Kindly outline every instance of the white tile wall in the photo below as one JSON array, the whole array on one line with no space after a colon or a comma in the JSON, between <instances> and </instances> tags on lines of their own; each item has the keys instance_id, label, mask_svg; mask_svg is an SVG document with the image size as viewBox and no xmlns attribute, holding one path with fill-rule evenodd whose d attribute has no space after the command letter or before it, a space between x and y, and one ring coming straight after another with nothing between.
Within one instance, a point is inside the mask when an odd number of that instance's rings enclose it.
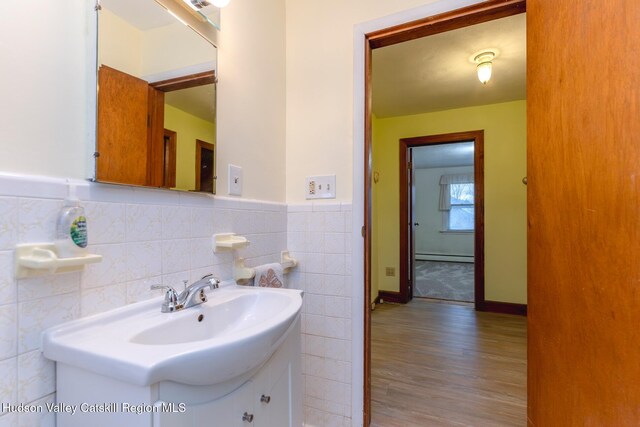
<instances>
[{"instance_id":1,"label":"white tile wall","mask_svg":"<svg viewBox=\"0 0 640 427\"><path fill-rule=\"evenodd\" d=\"M18 389L17 385L18 373L18 359L15 357L0 361L0 402L6 402L10 404L16 404L18 401ZM0 416L1 421L5 416Z\"/></svg>"},{"instance_id":2,"label":"white tile wall","mask_svg":"<svg viewBox=\"0 0 640 427\"><path fill-rule=\"evenodd\" d=\"M51 241L54 235L56 218L66 191L62 180L18 177L0 174L0 402L27 404L55 400L55 374L54 363L43 358L39 350L41 330L62 322L157 296L160 291L149 291L150 284L163 283L181 287L182 280L192 281L212 272L223 280L232 279L233 253L213 254L210 236L216 232L245 233L252 244L240 253L250 266L279 261L281 252L287 245L287 210L284 204L209 197L205 195L78 182L78 195L83 201L88 217L90 252L103 254L103 262L89 266L81 273L71 273L16 280L13 273L13 249L16 243ZM0 426L54 426L54 418L47 414L13 414L0 414Z\"/></svg>"},{"instance_id":3,"label":"white tile wall","mask_svg":"<svg viewBox=\"0 0 640 427\"><path fill-rule=\"evenodd\" d=\"M300 262L298 270L291 274L290 286L305 290L302 322L303 342L304 412L305 427L351 427L351 386L352 382L351 333L351 242L352 214L351 204L312 203L288 206L288 248Z\"/></svg>"},{"instance_id":4,"label":"white tile wall","mask_svg":"<svg viewBox=\"0 0 640 427\"><path fill-rule=\"evenodd\" d=\"M31 427L35 426L42 427L56 427L55 414L51 412L43 411L39 413L20 414L18 423L11 424L12 426L25 427ZM32 403L39 407L45 408L48 403L50 405L55 403L55 395L51 394Z\"/></svg>"},{"instance_id":5,"label":"white tile wall","mask_svg":"<svg viewBox=\"0 0 640 427\"><path fill-rule=\"evenodd\" d=\"M88 266L82 273L72 273L17 280L13 277L13 248L16 243L52 240L61 199L47 196L41 189L23 182L14 187L10 181L17 179L0 175L0 188L20 188L0 197L0 401L19 403L45 402L55 399L55 365L42 357L38 347L41 330L59 323L160 295L149 290L150 284L163 283L177 286L184 280L192 281L211 271L223 280L232 278L232 253L214 254L211 250L211 234L218 232L234 232L247 235L252 244L239 252L249 266L278 261L280 250L288 249L299 262L299 267L287 277L289 286L305 290L303 313L303 361L305 425L311 427L351 426L351 414L351 204L319 203L287 206L280 204L207 197L153 190L90 184L79 191L89 219L90 252L104 255L103 263ZM8 414L0 416L0 425L55 425L51 416L36 419L31 415ZM65 193L61 183L47 182L57 197Z\"/></svg>"},{"instance_id":6,"label":"white tile wall","mask_svg":"<svg viewBox=\"0 0 640 427\"><path fill-rule=\"evenodd\" d=\"M17 242L18 224L18 198L0 197L0 218L2 218L2 222L0 222L0 250L12 249Z\"/></svg>"}]
</instances>

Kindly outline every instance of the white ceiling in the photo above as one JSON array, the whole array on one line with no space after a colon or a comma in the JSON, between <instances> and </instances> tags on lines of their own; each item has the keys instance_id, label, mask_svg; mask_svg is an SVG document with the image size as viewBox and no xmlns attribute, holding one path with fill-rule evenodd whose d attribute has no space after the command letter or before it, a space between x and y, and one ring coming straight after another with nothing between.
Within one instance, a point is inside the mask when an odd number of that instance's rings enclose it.
<instances>
[{"instance_id":1,"label":"white ceiling","mask_svg":"<svg viewBox=\"0 0 640 427\"><path fill-rule=\"evenodd\" d=\"M471 142L465 142L444 144L424 146L413 148L412 153L412 160L414 169L420 169L442 167L472 166L474 163L474 144L472 140Z\"/></svg>"},{"instance_id":2,"label":"white ceiling","mask_svg":"<svg viewBox=\"0 0 640 427\"><path fill-rule=\"evenodd\" d=\"M373 95L372 100L373 112L378 118L408 115L517 100L526 99L526 13L517 15L382 48L373 50ZM493 62L493 74L491 80L484 86L477 80L476 65L472 60L472 55L487 48L496 49L500 52Z\"/></svg>"},{"instance_id":3,"label":"white ceiling","mask_svg":"<svg viewBox=\"0 0 640 427\"><path fill-rule=\"evenodd\" d=\"M100 0L100 6L110 11L119 16L130 24L142 31L148 30L172 24L176 22L176 18L168 13L165 7L155 0ZM200 13L208 16L215 21L214 15L218 13L218 8L211 5L199 10ZM175 0L180 3L182 0Z\"/></svg>"},{"instance_id":4,"label":"white ceiling","mask_svg":"<svg viewBox=\"0 0 640 427\"><path fill-rule=\"evenodd\" d=\"M215 114L215 101L216 97L215 92L216 88L214 84L211 84L192 88L178 90L165 93L165 103L166 103L195 116L212 123L216 123Z\"/></svg>"},{"instance_id":5,"label":"white ceiling","mask_svg":"<svg viewBox=\"0 0 640 427\"><path fill-rule=\"evenodd\" d=\"M143 31L172 24L176 22L176 18L170 15L165 8L153 0L100 0L100 6L119 16L133 26Z\"/></svg>"}]
</instances>

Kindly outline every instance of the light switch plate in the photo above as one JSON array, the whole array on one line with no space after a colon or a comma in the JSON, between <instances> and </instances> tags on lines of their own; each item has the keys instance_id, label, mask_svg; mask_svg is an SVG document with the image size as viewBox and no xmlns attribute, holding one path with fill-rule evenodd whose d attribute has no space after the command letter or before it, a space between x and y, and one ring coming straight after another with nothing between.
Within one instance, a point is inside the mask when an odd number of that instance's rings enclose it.
<instances>
[{"instance_id":1,"label":"light switch plate","mask_svg":"<svg viewBox=\"0 0 640 427\"><path fill-rule=\"evenodd\" d=\"M230 195L241 196L242 192L242 184L243 178L242 167L230 164L228 166L228 194Z\"/></svg>"},{"instance_id":2,"label":"light switch plate","mask_svg":"<svg viewBox=\"0 0 640 427\"><path fill-rule=\"evenodd\" d=\"M336 198L336 175L326 175L324 176L312 176L306 178L306 199L327 199Z\"/></svg>"}]
</instances>

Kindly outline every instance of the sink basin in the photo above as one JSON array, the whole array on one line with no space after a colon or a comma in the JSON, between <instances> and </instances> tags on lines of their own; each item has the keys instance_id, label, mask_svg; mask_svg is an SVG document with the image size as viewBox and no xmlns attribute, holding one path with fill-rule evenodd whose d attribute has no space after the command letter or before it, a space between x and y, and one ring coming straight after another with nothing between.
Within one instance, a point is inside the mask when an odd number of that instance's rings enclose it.
<instances>
[{"instance_id":1,"label":"sink basin","mask_svg":"<svg viewBox=\"0 0 640 427\"><path fill-rule=\"evenodd\" d=\"M257 368L271 356L286 337L299 315L302 303L302 292L297 290L246 287L229 285L208 293L208 302L173 313L160 313L162 298L146 301L53 327L43 332L42 351L46 358L136 385L146 386L163 381L170 381L190 385L212 385L231 380Z\"/></svg>"}]
</instances>

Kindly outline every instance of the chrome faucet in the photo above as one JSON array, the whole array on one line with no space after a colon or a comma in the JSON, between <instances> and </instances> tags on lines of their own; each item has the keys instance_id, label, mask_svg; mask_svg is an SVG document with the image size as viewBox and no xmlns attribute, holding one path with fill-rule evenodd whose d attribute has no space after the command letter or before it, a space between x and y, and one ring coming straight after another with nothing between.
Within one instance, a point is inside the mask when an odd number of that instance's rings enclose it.
<instances>
[{"instance_id":1,"label":"chrome faucet","mask_svg":"<svg viewBox=\"0 0 640 427\"><path fill-rule=\"evenodd\" d=\"M161 312L166 313L177 311L201 304L207 301L205 292L205 288L216 289L219 287L219 280L210 274L204 276L199 280L188 286L185 280L185 288L179 295L173 287L165 285L152 285L150 289L167 289L164 301L161 308Z\"/></svg>"}]
</instances>

